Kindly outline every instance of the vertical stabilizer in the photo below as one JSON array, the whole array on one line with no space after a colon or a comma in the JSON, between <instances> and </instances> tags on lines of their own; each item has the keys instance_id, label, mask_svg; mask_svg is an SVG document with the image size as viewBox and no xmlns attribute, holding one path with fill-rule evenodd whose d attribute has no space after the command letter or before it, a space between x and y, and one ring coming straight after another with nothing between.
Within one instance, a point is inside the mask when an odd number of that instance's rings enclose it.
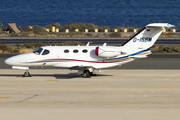
<instances>
[{"instance_id":1,"label":"vertical stabilizer","mask_svg":"<svg viewBox=\"0 0 180 120\"><path fill-rule=\"evenodd\" d=\"M125 48L140 49L147 49L151 47L156 41L161 34L163 30L167 27L168 28L173 27L175 26L167 23L151 23L153 24L149 24L138 33L130 39L125 43L122 46Z\"/></svg>"}]
</instances>

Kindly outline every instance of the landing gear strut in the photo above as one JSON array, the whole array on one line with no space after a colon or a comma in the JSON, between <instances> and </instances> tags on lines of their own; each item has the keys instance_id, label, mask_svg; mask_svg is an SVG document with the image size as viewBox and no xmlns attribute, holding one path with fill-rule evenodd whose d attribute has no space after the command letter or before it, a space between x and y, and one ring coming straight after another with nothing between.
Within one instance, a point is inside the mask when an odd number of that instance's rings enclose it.
<instances>
[{"instance_id":1,"label":"landing gear strut","mask_svg":"<svg viewBox=\"0 0 180 120\"><path fill-rule=\"evenodd\" d=\"M31 76L28 70L26 70L23 76L24 77L31 77Z\"/></svg>"},{"instance_id":2,"label":"landing gear strut","mask_svg":"<svg viewBox=\"0 0 180 120\"><path fill-rule=\"evenodd\" d=\"M94 72L90 72L90 76L95 76L97 75L92 73Z\"/></svg>"}]
</instances>

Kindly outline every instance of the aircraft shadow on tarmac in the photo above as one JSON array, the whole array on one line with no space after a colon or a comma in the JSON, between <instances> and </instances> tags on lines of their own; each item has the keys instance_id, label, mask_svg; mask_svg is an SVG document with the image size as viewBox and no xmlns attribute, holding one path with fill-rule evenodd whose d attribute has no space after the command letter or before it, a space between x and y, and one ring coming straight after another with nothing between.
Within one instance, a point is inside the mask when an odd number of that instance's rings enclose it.
<instances>
[{"instance_id":1,"label":"aircraft shadow on tarmac","mask_svg":"<svg viewBox=\"0 0 180 120\"><path fill-rule=\"evenodd\" d=\"M80 74L79 76L77 73L71 73L67 74L31 74L33 78L34 77L55 77L57 79L67 79L78 78L82 78ZM21 74L0 74L0 77L20 77L24 75ZM93 77L108 76L112 76L114 75L109 75L105 74L107 75L101 74L96 74L96 76L90 76Z\"/></svg>"}]
</instances>

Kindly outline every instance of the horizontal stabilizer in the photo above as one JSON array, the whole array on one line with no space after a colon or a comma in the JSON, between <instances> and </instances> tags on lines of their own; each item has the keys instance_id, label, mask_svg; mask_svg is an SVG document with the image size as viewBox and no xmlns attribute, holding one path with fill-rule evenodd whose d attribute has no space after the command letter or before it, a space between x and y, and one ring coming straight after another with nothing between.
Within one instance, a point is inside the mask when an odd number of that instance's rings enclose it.
<instances>
[{"instance_id":1,"label":"horizontal stabilizer","mask_svg":"<svg viewBox=\"0 0 180 120\"><path fill-rule=\"evenodd\" d=\"M166 23L151 23L153 24L149 24L145 27L150 27L163 28L169 28L174 27L176 26Z\"/></svg>"},{"instance_id":2,"label":"horizontal stabilizer","mask_svg":"<svg viewBox=\"0 0 180 120\"><path fill-rule=\"evenodd\" d=\"M147 56L145 55L139 55L135 56L128 56L131 58L147 58Z\"/></svg>"}]
</instances>

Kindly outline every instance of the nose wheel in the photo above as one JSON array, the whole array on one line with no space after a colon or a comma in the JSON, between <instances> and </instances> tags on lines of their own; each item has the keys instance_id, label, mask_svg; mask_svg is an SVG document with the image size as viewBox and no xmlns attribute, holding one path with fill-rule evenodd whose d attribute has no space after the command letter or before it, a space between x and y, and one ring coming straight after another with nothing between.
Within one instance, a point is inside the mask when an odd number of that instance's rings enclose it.
<instances>
[{"instance_id":1,"label":"nose wheel","mask_svg":"<svg viewBox=\"0 0 180 120\"><path fill-rule=\"evenodd\" d=\"M28 70L27 69L23 75L23 77L31 77L31 76Z\"/></svg>"}]
</instances>

